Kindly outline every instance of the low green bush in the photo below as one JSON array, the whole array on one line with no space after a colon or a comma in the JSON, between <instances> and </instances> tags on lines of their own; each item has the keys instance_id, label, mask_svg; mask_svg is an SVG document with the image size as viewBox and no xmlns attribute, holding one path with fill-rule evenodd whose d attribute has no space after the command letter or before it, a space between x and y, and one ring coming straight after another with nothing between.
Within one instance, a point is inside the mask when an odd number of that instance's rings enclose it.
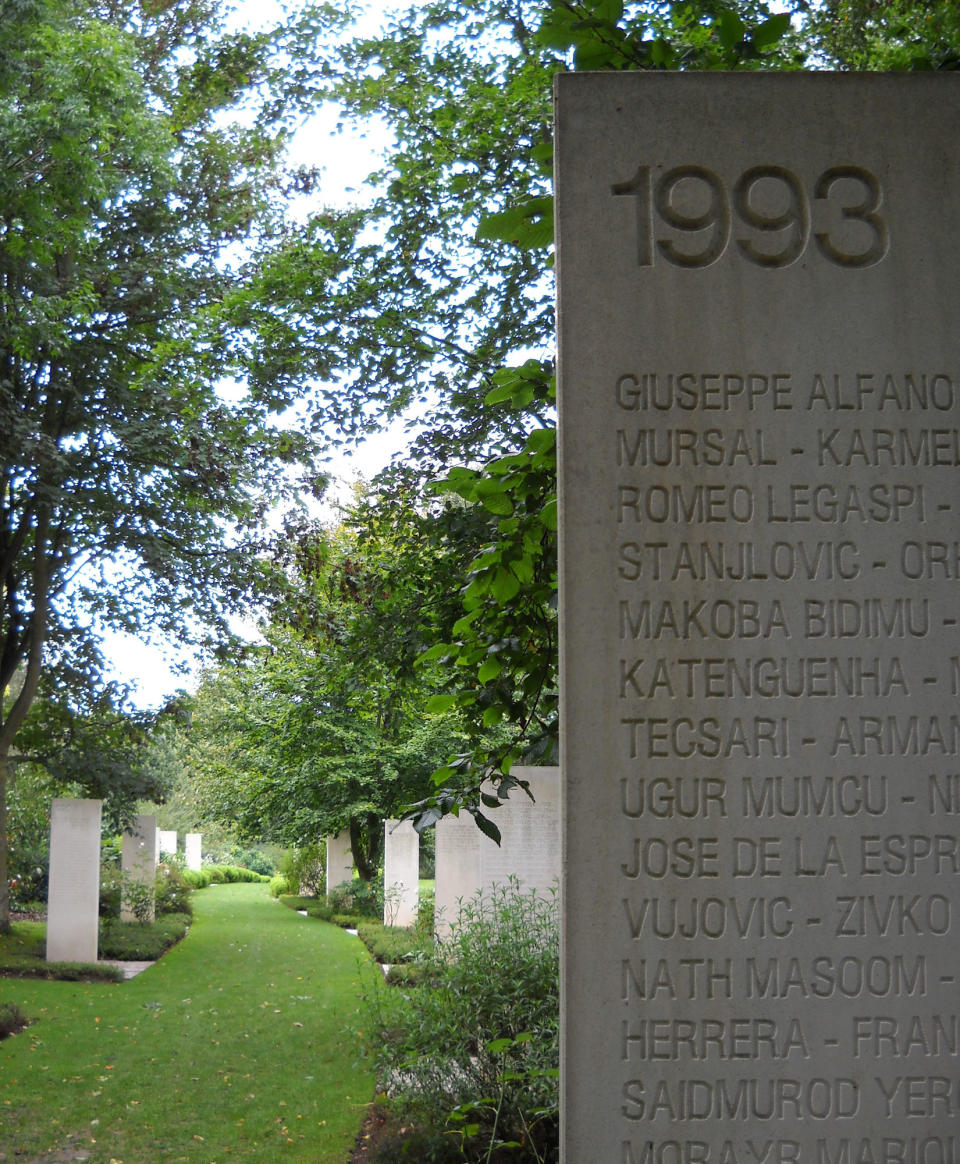
<instances>
[{"instance_id":1,"label":"low green bush","mask_svg":"<svg viewBox=\"0 0 960 1164\"><path fill-rule=\"evenodd\" d=\"M209 871L205 869L198 870L194 870L183 868L182 873L183 879L192 890L198 890L208 887L211 883L211 877Z\"/></svg>"},{"instance_id":2,"label":"low green bush","mask_svg":"<svg viewBox=\"0 0 960 1164\"><path fill-rule=\"evenodd\" d=\"M64 981L93 982L120 982L124 980L123 970L117 967L97 963L49 962L42 959L19 956L0 956L0 977L29 978Z\"/></svg>"},{"instance_id":3,"label":"low green bush","mask_svg":"<svg viewBox=\"0 0 960 1164\"><path fill-rule=\"evenodd\" d=\"M104 918L110 918L119 917L121 909L123 884L122 874L119 866L112 862L103 862L100 868L99 895L99 917Z\"/></svg>"},{"instance_id":4,"label":"low green bush","mask_svg":"<svg viewBox=\"0 0 960 1164\"><path fill-rule=\"evenodd\" d=\"M239 866L222 864L224 865L211 865L204 867L210 876L210 884L253 882L261 882L265 883L270 881L270 877Z\"/></svg>"},{"instance_id":5,"label":"low green bush","mask_svg":"<svg viewBox=\"0 0 960 1164\"><path fill-rule=\"evenodd\" d=\"M270 895L276 898L295 895L299 885L291 883L284 874L276 874L270 880L268 886L268 891Z\"/></svg>"},{"instance_id":6,"label":"low green bush","mask_svg":"<svg viewBox=\"0 0 960 1164\"><path fill-rule=\"evenodd\" d=\"M158 866L155 884L155 912L157 917L167 914L179 913L192 916L192 908L190 901L191 888L184 876L183 870L175 864L162 864Z\"/></svg>"},{"instance_id":7,"label":"low green bush","mask_svg":"<svg viewBox=\"0 0 960 1164\"><path fill-rule=\"evenodd\" d=\"M364 920L357 927L360 938L370 951L377 962L391 964L421 960L427 955L432 953L432 939L424 937L412 928L384 926L380 923Z\"/></svg>"},{"instance_id":8,"label":"low green bush","mask_svg":"<svg viewBox=\"0 0 960 1164\"><path fill-rule=\"evenodd\" d=\"M186 934L190 924L190 917L182 912L159 916L153 924L127 923L115 921L101 925L99 948L100 958L137 961L155 961Z\"/></svg>"},{"instance_id":9,"label":"low green bush","mask_svg":"<svg viewBox=\"0 0 960 1164\"><path fill-rule=\"evenodd\" d=\"M383 896L382 877L369 883L358 880L342 883L334 887L327 896L328 903L336 913L378 919L383 917Z\"/></svg>"},{"instance_id":10,"label":"low green bush","mask_svg":"<svg viewBox=\"0 0 960 1164\"><path fill-rule=\"evenodd\" d=\"M311 895L317 897L323 894L325 889L325 856L324 847L319 845L308 845L289 850L278 863L278 873L284 877L289 887L288 893Z\"/></svg>"},{"instance_id":11,"label":"low green bush","mask_svg":"<svg viewBox=\"0 0 960 1164\"><path fill-rule=\"evenodd\" d=\"M559 931L557 903L522 891L515 881L465 905L445 941L425 951L408 979L423 983L398 990L384 984L372 996L379 1033L378 1068L390 1111L416 1136L416 1144L389 1147L374 1160L513 1160L552 1164L558 1159L559 969Z\"/></svg>"},{"instance_id":12,"label":"low green bush","mask_svg":"<svg viewBox=\"0 0 960 1164\"><path fill-rule=\"evenodd\" d=\"M20 1008L11 1002L0 1002L0 1040L6 1037L17 1034L29 1024L28 1018Z\"/></svg>"}]
</instances>

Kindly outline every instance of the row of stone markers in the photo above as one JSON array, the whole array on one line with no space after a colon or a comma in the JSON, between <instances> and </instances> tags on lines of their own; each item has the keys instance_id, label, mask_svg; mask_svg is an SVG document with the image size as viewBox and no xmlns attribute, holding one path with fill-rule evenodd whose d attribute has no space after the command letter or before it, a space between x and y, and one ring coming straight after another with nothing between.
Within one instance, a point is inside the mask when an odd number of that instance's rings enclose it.
<instances>
[{"instance_id":1,"label":"row of stone markers","mask_svg":"<svg viewBox=\"0 0 960 1164\"><path fill-rule=\"evenodd\" d=\"M101 822L102 800L54 799L51 813L50 860L46 954L47 961L96 962L98 952ZM142 813L135 818L132 830L123 834L121 866L123 883L139 883L152 889L160 856L177 854L177 832L156 829L156 816ZM188 868L198 870L201 866L201 833L186 835L185 861ZM121 908L121 921L135 921L135 916L124 899Z\"/></svg>"},{"instance_id":2,"label":"row of stone markers","mask_svg":"<svg viewBox=\"0 0 960 1164\"><path fill-rule=\"evenodd\" d=\"M534 800L518 792L491 813L501 831L500 847L483 837L470 815L444 817L436 826L435 912L437 933L444 934L458 917L460 903L516 878L522 890L548 894L556 887L561 873L559 768L549 767L513 768L513 775L529 781ZM384 925L408 926L416 923L419 898L419 838L410 821L385 821L384 870ZM353 867L348 834L344 832L327 838L326 892L353 878Z\"/></svg>"},{"instance_id":3,"label":"row of stone markers","mask_svg":"<svg viewBox=\"0 0 960 1164\"><path fill-rule=\"evenodd\" d=\"M500 847L483 838L470 815L443 818L436 827L436 928L442 935L458 917L459 903L515 877L522 889L550 893L558 881L561 868L560 845L559 768L514 768L516 777L529 781L534 800L517 793L495 811L502 838ZM97 961L98 937L102 800L57 799L53 802L51 818L50 867L46 956L48 961ZM410 822L385 822L384 923L391 925L412 925L416 922L419 899L419 838ZM123 882L152 886L161 857L177 854L177 832L157 829L155 815L140 814L123 838L121 864ZM327 838L327 892L352 879L353 869L347 833ZM201 834L186 834L185 857L187 868L200 870ZM121 910L121 921L137 920L125 902Z\"/></svg>"}]
</instances>

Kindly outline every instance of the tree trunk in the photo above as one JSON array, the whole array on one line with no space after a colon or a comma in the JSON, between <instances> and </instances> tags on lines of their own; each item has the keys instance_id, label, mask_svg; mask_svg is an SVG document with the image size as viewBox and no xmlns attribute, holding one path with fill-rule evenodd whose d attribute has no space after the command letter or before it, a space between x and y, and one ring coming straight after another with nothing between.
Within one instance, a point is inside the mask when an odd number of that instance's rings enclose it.
<instances>
[{"instance_id":1,"label":"tree trunk","mask_svg":"<svg viewBox=\"0 0 960 1164\"><path fill-rule=\"evenodd\" d=\"M0 749L0 935L10 934L12 928L10 920L10 899L8 866L9 862L8 852L9 850L7 834L7 797L9 765L7 749Z\"/></svg>"},{"instance_id":2,"label":"tree trunk","mask_svg":"<svg viewBox=\"0 0 960 1164\"><path fill-rule=\"evenodd\" d=\"M352 855L360 880L365 883L372 881L378 873L382 846L383 819L374 814L365 814L363 818L351 818L349 827Z\"/></svg>"},{"instance_id":3,"label":"tree trunk","mask_svg":"<svg viewBox=\"0 0 960 1164\"><path fill-rule=\"evenodd\" d=\"M50 563L47 556L50 527L50 505L40 504L37 511L32 569L33 603L25 659L21 654L21 662L25 663L23 682L8 712L5 705L3 685L0 683L0 934L11 933L9 879L8 873L9 849L7 818L7 794L12 778L9 760L15 737L27 714L37 692L42 666L49 598ZM11 597L0 588L8 602Z\"/></svg>"}]
</instances>

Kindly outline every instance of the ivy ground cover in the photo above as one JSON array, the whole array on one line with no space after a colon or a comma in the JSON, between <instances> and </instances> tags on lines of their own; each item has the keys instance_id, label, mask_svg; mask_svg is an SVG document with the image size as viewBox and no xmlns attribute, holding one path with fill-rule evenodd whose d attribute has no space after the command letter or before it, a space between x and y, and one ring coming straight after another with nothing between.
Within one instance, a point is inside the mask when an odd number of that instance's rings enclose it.
<instances>
[{"instance_id":1,"label":"ivy ground cover","mask_svg":"<svg viewBox=\"0 0 960 1164\"><path fill-rule=\"evenodd\" d=\"M333 926L311 923L270 898L262 884L216 885L193 895L194 922L186 939L149 970L123 984L0 980L0 1003L13 1002L34 1021L20 1035L0 1041L0 1160L86 1160L94 1164L223 1164L230 1159L273 1164L282 1161L339 1164L347 1158L374 1091L374 1074L366 1050L367 1011L363 999L378 973L357 939Z\"/></svg>"}]
</instances>

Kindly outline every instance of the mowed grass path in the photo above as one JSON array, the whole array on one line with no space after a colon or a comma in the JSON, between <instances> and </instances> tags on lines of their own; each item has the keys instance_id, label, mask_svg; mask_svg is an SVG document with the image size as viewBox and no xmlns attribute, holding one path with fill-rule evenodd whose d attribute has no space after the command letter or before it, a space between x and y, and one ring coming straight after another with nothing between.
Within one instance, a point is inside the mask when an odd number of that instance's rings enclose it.
<instances>
[{"instance_id":1,"label":"mowed grass path","mask_svg":"<svg viewBox=\"0 0 960 1164\"><path fill-rule=\"evenodd\" d=\"M36 1022L19 1036L0 1041L0 1161L85 1160L107 1164L222 1164L226 1161L344 1164L374 1092L373 1071L364 1053L367 1012L363 1000L378 972L357 939L333 926L299 916L270 898L262 884L215 885L193 894L195 920L186 939L149 970L121 985L0 980L0 1001L14 1002Z\"/></svg>"}]
</instances>

